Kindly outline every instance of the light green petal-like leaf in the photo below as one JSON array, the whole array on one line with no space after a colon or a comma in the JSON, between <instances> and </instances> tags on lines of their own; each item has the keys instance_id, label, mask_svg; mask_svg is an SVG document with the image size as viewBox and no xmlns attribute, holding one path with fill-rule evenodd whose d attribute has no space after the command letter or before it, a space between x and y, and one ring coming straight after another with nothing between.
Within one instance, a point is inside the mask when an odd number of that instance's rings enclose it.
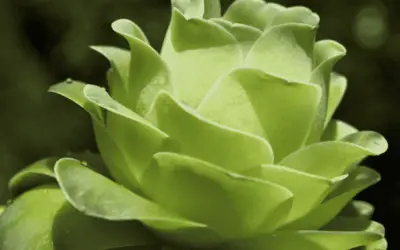
<instances>
[{"instance_id":1,"label":"light green petal-like leaf","mask_svg":"<svg viewBox=\"0 0 400 250\"><path fill-rule=\"evenodd\" d=\"M108 46L92 46L91 48L106 57L110 63L111 67L110 71L108 73L108 83L112 97L123 104L128 105L130 101L128 94L129 77L130 63L130 52L126 50L114 47ZM110 76L112 73L112 77Z\"/></svg>"},{"instance_id":2,"label":"light green petal-like leaf","mask_svg":"<svg viewBox=\"0 0 400 250\"><path fill-rule=\"evenodd\" d=\"M243 59L246 58L248 52L251 48L256 40L261 36L262 32L258 29L251 26L246 25L238 23L232 23L224 19L217 18L215 19L210 19L214 22L222 26L223 27L232 34L239 43L241 47L243 53Z\"/></svg>"},{"instance_id":3,"label":"light green petal-like leaf","mask_svg":"<svg viewBox=\"0 0 400 250\"><path fill-rule=\"evenodd\" d=\"M351 170L352 165L356 164L366 157L379 155L385 152L388 146L384 137L376 132L366 131L362 131L346 136L340 141L331 141L316 143L303 148L293 153L282 160L281 164L304 172L321 176L328 178L332 178L347 173Z\"/></svg>"},{"instance_id":4,"label":"light green petal-like leaf","mask_svg":"<svg viewBox=\"0 0 400 250\"><path fill-rule=\"evenodd\" d=\"M318 231L290 231L279 232L269 235L265 235L255 239L234 243L225 249L234 250L263 250L268 249L291 250L297 249L316 250L345 250L368 244L380 240L383 236L370 232L352 232Z\"/></svg>"},{"instance_id":5,"label":"light green petal-like leaf","mask_svg":"<svg viewBox=\"0 0 400 250\"><path fill-rule=\"evenodd\" d=\"M327 193L332 187L334 185L334 181L328 179L298 171L284 166L274 165L263 165L260 167L256 167L243 173L245 175L251 176L270 182L277 184L286 188L293 193L293 203L292 208L288 217L285 221L285 223L289 223L301 217L310 211L315 207L320 204L327 195Z\"/></svg>"},{"instance_id":6,"label":"light green petal-like leaf","mask_svg":"<svg viewBox=\"0 0 400 250\"><path fill-rule=\"evenodd\" d=\"M362 201L357 200L353 201L349 204L341 211L340 216L347 217L360 217L368 219L372 219L371 218L375 210L373 205L367 202L363 201Z\"/></svg>"},{"instance_id":7,"label":"light green petal-like leaf","mask_svg":"<svg viewBox=\"0 0 400 250\"><path fill-rule=\"evenodd\" d=\"M86 85L84 89L84 93L87 99L96 105L107 110L107 130L109 134L120 149L126 160L129 167L129 169L124 170L134 175L139 182L141 174L146 168L150 164L152 155L160 150L164 145L165 140L168 136L142 117L112 99L104 89L93 85Z\"/></svg>"},{"instance_id":8,"label":"light green petal-like leaf","mask_svg":"<svg viewBox=\"0 0 400 250\"><path fill-rule=\"evenodd\" d=\"M49 92L51 92L62 96L72 101L82 108L86 110L91 116L95 120L101 123L103 122L103 115L101 111L97 106L92 103L88 101L83 92L83 90L86 84L81 82L68 79L64 82L59 83L54 85L50 87Z\"/></svg>"},{"instance_id":9,"label":"light green petal-like leaf","mask_svg":"<svg viewBox=\"0 0 400 250\"><path fill-rule=\"evenodd\" d=\"M329 97L331 88L330 87L330 82L332 69L337 62L346 54L346 49L340 44L334 41L330 40L322 40L315 43L314 54L314 62L315 68L311 74L310 81L321 86L322 92L322 96L320 101L319 110L315 118L314 119L314 123L307 142L310 144L319 141L322 135L325 126L325 122L327 118ZM333 110L333 104L331 104L330 112L334 111ZM334 91L333 95L337 94ZM330 119L332 114L330 114L329 119ZM331 98L331 102L333 102L332 97Z\"/></svg>"},{"instance_id":10,"label":"light green petal-like leaf","mask_svg":"<svg viewBox=\"0 0 400 250\"><path fill-rule=\"evenodd\" d=\"M144 116L147 112L157 93L161 90L172 91L168 67L158 54L148 43L143 33L137 25L130 21L125 19L121 19L113 22L112 26L113 30L125 38L130 46L130 57L128 85L126 87L126 103L122 103L132 110Z\"/></svg>"},{"instance_id":11,"label":"light green petal-like leaf","mask_svg":"<svg viewBox=\"0 0 400 250\"><path fill-rule=\"evenodd\" d=\"M205 117L221 124L267 138L274 150L275 158L275 163L288 154L300 148L304 143L311 125L311 123L317 109L320 97L320 87L312 84L293 83L264 73L259 70L251 69L238 69L233 71L219 82L215 86L206 97L198 109L198 112Z\"/></svg>"},{"instance_id":12,"label":"light green petal-like leaf","mask_svg":"<svg viewBox=\"0 0 400 250\"><path fill-rule=\"evenodd\" d=\"M242 60L242 51L240 46L235 37L222 27L214 22L202 19L186 19L178 10L174 9L172 15L172 20L166 37L164 43L161 55L170 68L171 74L171 81L174 87L175 92L178 98L190 106L197 107L205 95L221 75L225 74L235 67L241 64Z\"/></svg>"},{"instance_id":13,"label":"light green petal-like leaf","mask_svg":"<svg viewBox=\"0 0 400 250\"><path fill-rule=\"evenodd\" d=\"M358 132L356 128L349 124L339 120L331 120L328 124L321 139L323 141L331 141L340 140L347 136L348 135Z\"/></svg>"},{"instance_id":14,"label":"light green petal-like leaf","mask_svg":"<svg viewBox=\"0 0 400 250\"><path fill-rule=\"evenodd\" d=\"M5 209L5 206L1 205L0 206L0 214L1 216Z\"/></svg>"},{"instance_id":15,"label":"light green petal-like leaf","mask_svg":"<svg viewBox=\"0 0 400 250\"><path fill-rule=\"evenodd\" d=\"M318 207L302 218L286 226L287 229L318 229L333 219L359 192L376 183L380 180L380 175L374 170L364 167L359 167L353 171L347 179L343 180L329 197Z\"/></svg>"},{"instance_id":16,"label":"light green petal-like leaf","mask_svg":"<svg viewBox=\"0 0 400 250\"><path fill-rule=\"evenodd\" d=\"M278 185L255 178L251 178L236 174L195 158L173 153L156 153L155 158L157 163L145 173L143 180L143 187L147 195L159 204L171 211L175 211L192 220L206 224L224 236L230 238L240 238L263 232L270 232L276 229L287 215L291 206L292 193Z\"/></svg>"},{"instance_id":17,"label":"light green petal-like leaf","mask_svg":"<svg viewBox=\"0 0 400 250\"><path fill-rule=\"evenodd\" d=\"M331 221L326 225L323 228L323 230L334 231L366 231L375 233L379 234L383 236L385 235L385 231L384 227L380 224L376 222L362 217L354 218L345 217L341 216L337 216Z\"/></svg>"},{"instance_id":18,"label":"light green petal-like leaf","mask_svg":"<svg viewBox=\"0 0 400 250\"><path fill-rule=\"evenodd\" d=\"M385 233L384 226L379 223L374 221L370 221L370 220L364 217L349 218L338 216L330 222L325 227L324 225L324 230L347 231L365 231L375 233L380 235L384 237ZM359 247L353 250L387 250L387 241L383 238L383 239L373 242L363 247Z\"/></svg>"},{"instance_id":19,"label":"light green petal-like leaf","mask_svg":"<svg viewBox=\"0 0 400 250\"><path fill-rule=\"evenodd\" d=\"M24 192L28 190L42 185L56 183L55 175L54 174L53 169L56 162L60 157L50 157L38 161L26 167L21 170L11 178L8 184L8 187L13 196L15 197ZM100 173L108 176L109 173L99 155L87 151L80 153L68 153L67 155L74 158L78 159L87 163L89 167Z\"/></svg>"},{"instance_id":20,"label":"light green petal-like leaf","mask_svg":"<svg viewBox=\"0 0 400 250\"><path fill-rule=\"evenodd\" d=\"M191 156L213 163L233 172L239 172L249 168L263 164L268 164L273 163L273 154L272 149L266 140L260 137L237 130L226 127L209 121L201 117L188 107L186 107L178 102L167 93L160 93L155 103L154 108L157 126L168 134L172 140L179 142L181 153Z\"/></svg>"},{"instance_id":21,"label":"light green petal-like leaf","mask_svg":"<svg viewBox=\"0 0 400 250\"><path fill-rule=\"evenodd\" d=\"M278 12L275 16L270 24L265 28L271 28L269 27L274 26L282 24L294 23L305 24L316 27L318 26L320 20L318 15L314 13L309 9L305 7L301 6L293 6L295 7L286 8Z\"/></svg>"},{"instance_id":22,"label":"light green petal-like leaf","mask_svg":"<svg viewBox=\"0 0 400 250\"><path fill-rule=\"evenodd\" d=\"M163 209L156 204L139 196L132 192L104 177L81 165L79 161L72 159L65 158L60 160L56 164L55 171L57 179L66 198L75 208L87 215L103 219L114 221L141 221L159 234L163 235L170 239L179 238L179 240L190 242L194 244L201 243L207 239L208 241L212 237L216 237L205 225L198 223L189 221Z\"/></svg>"},{"instance_id":23,"label":"light green petal-like leaf","mask_svg":"<svg viewBox=\"0 0 400 250\"><path fill-rule=\"evenodd\" d=\"M136 246L141 247L148 246L152 246L158 243L158 240L149 232L150 231L138 222L126 221L111 221L87 216L72 207L69 203L65 203L58 212L55 217L54 220L52 236L56 250L82 250L120 248L129 246L131 247Z\"/></svg>"},{"instance_id":24,"label":"light green petal-like leaf","mask_svg":"<svg viewBox=\"0 0 400 250\"><path fill-rule=\"evenodd\" d=\"M97 145L105 163L107 166L111 174L119 183L123 185L129 189L140 193L140 189L138 181L135 175L130 171L131 167L128 163L126 157L121 149L116 143L114 139L106 129L105 127L98 123L94 122L93 125L94 132Z\"/></svg>"},{"instance_id":25,"label":"light green petal-like leaf","mask_svg":"<svg viewBox=\"0 0 400 250\"><path fill-rule=\"evenodd\" d=\"M230 6L224 15L223 18L234 23L239 23L248 25L263 30L270 25L274 19L276 15L286 8L280 5L273 3L266 3L262 0L237 0Z\"/></svg>"},{"instance_id":26,"label":"light green petal-like leaf","mask_svg":"<svg viewBox=\"0 0 400 250\"><path fill-rule=\"evenodd\" d=\"M292 82L309 82L311 75L314 44L316 30L313 26L302 24L286 24L275 26L265 31L250 50L245 61L245 66L262 70L268 74L282 78Z\"/></svg>"},{"instance_id":27,"label":"light green petal-like leaf","mask_svg":"<svg viewBox=\"0 0 400 250\"><path fill-rule=\"evenodd\" d=\"M205 19L219 17L221 16L221 10L220 1L218 0L172 0L172 6L176 8L188 18L207 18Z\"/></svg>"},{"instance_id":28,"label":"light green petal-like leaf","mask_svg":"<svg viewBox=\"0 0 400 250\"><path fill-rule=\"evenodd\" d=\"M40 185L54 183L56 182L53 170L54 165L58 158L49 158L38 161L34 163L23 169L11 178L8 184L9 189L11 193L15 196L23 192L32 188Z\"/></svg>"},{"instance_id":29,"label":"light green petal-like leaf","mask_svg":"<svg viewBox=\"0 0 400 250\"><path fill-rule=\"evenodd\" d=\"M54 250L51 231L54 217L57 212L64 203L65 200L60 190L55 186L43 186L24 193L15 200L8 206L0 217L0 249L5 250Z\"/></svg>"},{"instance_id":30,"label":"light green petal-like leaf","mask_svg":"<svg viewBox=\"0 0 400 250\"><path fill-rule=\"evenodd\" d=\"M388 244L386 240L387 239L381 239L381 240L374 242L368 245L364 248L358 249L356 250L384 250L388 249Z\"/></svg>"},{"instance_id":31,"label":"light green petal-like leaf","mask_svg":"<svg viewBox=\"0 0 400 250\"><path fill-rule=\"evenodd\" d=\"M96 140L105 162L112 176L122 184L131 189L136 190L138 186L136 177L130 171L129 165L126 163L121 150L114 140L116 138L111 138L105 127L104 113L103 113L98 105L92 101L88 100L88 99L84 92L86 84L80 82L72 81L71 84L68 80L68 82L58 84L51 87L49 91L63 96L71 100L86 110L91 115L96 136ZM88 85L90 89L100 89L100 92L105 90L101 88L93 85ZM128 116L133 112L127 109L122 109L122 113L126 111ZM140 121L145 120L136 114L134 117ZM113 117L120 117L116 115ZM125 118L119 118L122 120Z\"/></svg>"},{"instance_id":32,"label":"light green petal-like leaf","mask_svg":"<svg viewBox=\"0 0 400 250\"><path fill-rule=\"evenodd\" d=\"M325 126L329 123L333 115L341 101L343 97L347 87L347 79L343 76L339 74L335 73L331 73L329 88L327 112L325 122Z\"/></svg>"}]
</instances>

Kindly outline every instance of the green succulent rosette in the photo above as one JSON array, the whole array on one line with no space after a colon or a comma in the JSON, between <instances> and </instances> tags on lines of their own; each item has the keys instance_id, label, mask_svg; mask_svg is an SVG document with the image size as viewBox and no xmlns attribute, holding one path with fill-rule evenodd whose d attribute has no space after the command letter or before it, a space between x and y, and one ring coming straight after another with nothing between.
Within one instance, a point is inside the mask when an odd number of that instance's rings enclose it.
<instances>
[{"instance_id":1,"label":"green succulent rosette","mask_svg":"<svg viewBox=\"0 0 400 250\"><path fill-rule=\"evenodd\" d=\"M90 113L99 150L106 167L100 161L83 161L81 157L42 160L23 170L12 179L9 186L15 198L5 208L0 218L0 250L109 250L113 249L162 250L195 249L234 250L345 250L352 249L383 250L387 248L382 225L371 220L373 206L361 201L352 201L357 194L381 179L377 171L359 164L365 157L379 155L387 150L387 142L380 134L370 131L361 131L342 121L331 119L346 89L346 77L332 71L335 64L346 52L343 46L332 40L315 40L320 17L305 7L286 7L257 0L237 0L222 17L219 2L215 0L174 0L172 4L171 22L160 54L152 48L141 29L129 20L117 20L112 25L113 30L128 42L130 50L104 46L92 47L110 60L111 68L108 72L109 93L101 87L70 80L53 86L50 91L70 99Z\"/></svg>"}]
</instances>

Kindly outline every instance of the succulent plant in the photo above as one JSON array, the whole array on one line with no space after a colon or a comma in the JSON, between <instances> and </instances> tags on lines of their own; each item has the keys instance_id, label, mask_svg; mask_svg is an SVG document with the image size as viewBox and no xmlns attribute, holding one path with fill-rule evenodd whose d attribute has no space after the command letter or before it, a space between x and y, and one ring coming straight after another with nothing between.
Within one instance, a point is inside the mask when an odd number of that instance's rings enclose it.
<instances>
[{"instance_id":1,"label":"succulent plant","mask_svg":"<svg viewBox=\"0 0 400 250\"><path fill-rule=\"evenodd\" d=\"M50 91L70 99L90 113L99 150L106 168L96 156L53 158L40 161L19 172L8 184L15 198L7 205L0 218L0 246L1 250L124 249L144 249L285 250L304 249L309 250L386 249L383 226L370 220L373 208L369 203L351 200L361 191L380 180L379 174L372 169L359 165L365 157L382 154L387 148L387 142L380 134L370 131L359 131L347 123L331 118L346 89L346 77L332 71L333 66L346 52L343 46L332 40L315 40L320 17L305 7L286 7L257 0L239 0L233 3L221 18L219 1L214 0L173 0L171 22L160 54L152 48L140 28L128 20L117 20L112 25L113 30L128 41L131 51L107 46L92 47L110 60L111 68L107 74L110 95L104 88L71 80L53 86Z\"/></svg>"}]
</instances>

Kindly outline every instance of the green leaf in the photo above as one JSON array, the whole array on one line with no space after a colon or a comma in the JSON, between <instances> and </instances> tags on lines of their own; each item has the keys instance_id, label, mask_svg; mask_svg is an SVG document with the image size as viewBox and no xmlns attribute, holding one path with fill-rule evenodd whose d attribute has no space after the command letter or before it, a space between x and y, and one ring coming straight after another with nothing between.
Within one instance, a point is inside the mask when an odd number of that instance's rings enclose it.
<instances>
[{"instance_id":1,"label":"green leaf","mask_svg":"<svg viewBox=\"0 0 400 250\"><path fill-rule=\"evenodd\" d=\"M72 101L85 110L91 115L92 119L97 121L101 123L103 122L103 115L100 109L95 105L88 101L83 92L83 90L86 84L78 81L67 79L66 81L54 85L50 87L49 92L51 92L62 96Z\"/></svg>"},{"instance_id":2,"label":"green leaf","mask_svg":"<svg viewBox=\"0 0 400 250\"><path fill-rule=\"evenodd\" d=\"M273 153L271 148L267 141L260 137L227 127L207 120L198 115L190 108L179 103L167 93L160 93L154 105L157 126L168 134L171 139L178 142L182 153L191 156L216 164L230 171L237 172L265 163L266 164L273 163Z\"/></svg>"},{"instance_id":3,"label":"green leaf","mask_svg":"<svg viewBox=\"0 0 400 250\"><path fill-rule=\"evenodd\" d=\"M91 48L101 54L108 59L111 65L111 69L108 73L108 83L112 97L125 105L128 105L130 101L128 95L129 76L130 64L130 52L126 50L114 47L106 46L92 46Z\"/></svg>"},{"instance_id":4,"label":"green leaf","mask_svg":"<svg viewBox=\"0 0 400 250\"><path fill-rule=\"evenodd\" d=\"M127 187L133 190L137 190L138 186L136 176L131 172L129 172L131 169L126 160L121 150L109 133L105 127L105 122L109 123L109 119L104 120L105 117L97 103L88 99L87 94L88 90L84 91L85 88L95 89L94 94L96 94L96 89L101 95L106 95L107 104L112 106L114 102L106 93L104 94L105 90L99 87L93 85L89 85L79 82L73 81L69 81L52 86L49 91L63 96L71 100L86 110L91 115L97 142L101 153L108 168L113 177ZM119 118L122 120L127 120L133 112L119 105L115 105L119 110L114 112L125 114L128 118L125 118L118 115L114 115L114 122ZM132 116L139 121L147 122L141 117L137 115ZM106 116L110 118L110 114Z\"/></svg>"},{"instance_id":5,"label":"green leaf","mask_svg":"<svg viewBox=\"0 0 400 250\"><path fill-rule=\"evenodd\" d=\"M275 162L277 162L290 153L300 148L304 143L311 125L312 119L316 111L320 96L320 87L315 85L289 82L254 69L237 69L219 81L206 97L199 107L198 112L205 117L219 123L236 129L267 138L273 149L275 156Z\"/></svg>"},{"instance_id":6,"label":"green leaf","mask_svg":"<svg viewBox=\"0 0 400 250\"><path fill-rule=\"evenodd\" d=\"M331 221L328 225L324 226L324 230L347 231L363 231L375 233L380 235L384 238L385 230L382 224L370 220L363 217L353 218L349 218L338 216ZM386 250L387 244L386 240L383 238L373 242L363 247L358 247L353 250Z\"/></svg>"},{"instance_id":7,"label":"green leaf","mask_svg":"<svg viewBox=\"0 0 400 250\"><path fill-rule=\"evenodd\" d=\"M131 167L128 163L127 159L122 150L117 144L114 139L106 129L105 127L98 123L94 122L93 127L97 145L105 163L114 179L129 189L134 191L139 192L139 185L138 181L135 175L130 171Z\"/></svg>"},{"instance_id":8,"label":"green leaf","mask_svg":"<svg viewBox=\"0 0 400 250\"><path fill-rule=\"evenodd\" d=\"M140 177L142 173L148 166L150 164L152 155L163 148L165 140L168 136L157 128L153 126L150 122L112 99L108 94L105 89L92 85L86 85L84 89L84 93L87 99L94 104L108 111L107 116L107 131L119 148L127 161L128 169L123 170L131 175L135 176L136 180L140 182ZM104 154L110 154L106 150Z\"/></svg>"},{"instance_id":9,"label":"green leaf","mask_svg":"<svg viewBox=\"0 0 400 250\"><path fill-rule=\"evenodd\" d=\"M304 172L329 178L333 178L340 175L348 173L351 169L352 165L356 164L366 157L379 155L385 152L388 146L386 141L383 136L377 133L369 131L362 131L346 136L340 141L331 141L316 143L303 148L291 154L282 160L281 164Z\"/></svg>"},{"instance_id":10,"label":"green leaf","mask_svg":"<svg viewBox=\"0 0 400 250\"><path fill-rule=\"evenodd\" d=\"M188 18L207 18L205 19L219 17L221 16L221 10L220 1L218 0L172 0L172 6L176 8Z\"/></svg>"},{"instance_id":11,"label":"green leaf","mask_svg":"<svg viewBox=\"0 0 400 250\"><path fill-rule=\"evenodd\" d=\"M362 217L354 218L345 217L341 216L337 216L331 221L326 225L323 228L323 230L340 231L364 231L376 233L381 235L384 236L385 232L384 227L380 224L376 222Z\"/></svg>"},{"instance_id":12,"label":"green leaf","mask_svg":"<svg viewBox=\"0 0 400 250\"><path fill-rule=\"evenodd\" d=\"M321 139L323 141L331 141L340 140L347 136L348 135L358 132L356 128L349 124L339 120L331 120L328 124Z\"/></svg>"},{"instance_id":13,"label":"green leaf","mask_svg":"<svg viewBox=\"0 0 400 250\"><path fill-rule=\"evenodd\" d=\"M41 186L43 187L36 188L24 193L11 203L4 211L0 218L0 249L5 250L54 250L51 231L54 217L57 212L64 203L65 200L60 190L55 186Z\"/></svg>"},{"instance_id":14,"label":"green leaf","mask_svg":"<svg viewBox=\"0 0 400 250\"><path fill-rule=\"evenodd\" d=\"M127 103L122 103L132 110L144 116L148 111L157 93L161 90L172 91L170 83L168 67L165 62L161 59L159 55L148 43L143 33L137 25L130 21L125 19L121 19L113 22L112 26L113 30L125 38L129 44L130 48L130 57L128 85L126 87L126 97Z\"/></svg>"},{"instance_id":15,"label":"green leaf","mask_svg":"<svg viewBox=\"0 0 400 250\"><path fill-rule=\"evenodd\" d=\"M292 82L309 82L311 76L314 41L316 31L315 27L303 24L286 24L275 26L265 31L250 50L245 61L245 66L262 70L268 74L282 78Z\"/></svg>"},{"instance_id":16,"label":"green leaf","mask_svg":"<svg viewBox=\"0 0 400 250\"><path fill-rule=\"evenodd\" d=\"M301 6L293 6L295 7L286 8L278 12L274 17L269 25L264 28L269 28L273 26L284 24L293 23L305 24L316 27L318 26L320 20L318 15L314 13L309 9L305 7Z\"/></svg>"},{"instance_id":17,"label":"green leaf","mask_svg":"<svg viewBox=\"0 0 400 250\"><path fill-rule=\"evenodd\" d=\"M321 203L326 196L329 190L331 189L335 182L331 180L302 172L284 166L274 165L263 165L260 167L256 167L243 173L245 175L254 177L283 186L293 193L293 204L288 218L286 218L285 223L289 223L303 216Z\"/></svg>"},{"instance_id":18,"label":"green leaf","mask_svg":"<svg viewBox=\"0 0 400 250\"><path fill-rule=\"evenodd\" d=\"M234 243L223 249L232 250L263 250L268 249L291 250L296 249L319 250L339 250L350 249L368 244L382 239L382 235L370 232L357 232L313 231L282 231L284 232L279 232L269 235L264 235L258 238Z\"/></svg>"},{"instance_id":19,"label":"green leaf","mask_svg":"<svg viewBox=\"0 0 400 250\"><path fill-rule=\"evenodd\" d=\"M266 3L262 0L237 0L230 6L224 15L223 18L234 23L239 23L248 25L263 30L271 24L277 14L287 8L280 5L272 3Z\"/></svg>"},{"instance_id":20,"label":"green leaf","mask_svg":"<svg viewBox=\"0 0 400 250\"><path fill-rule=\"evenodd\" d=\"M243 60L246 57L248 52L251 48L256 40L261 36L262 32L256 28L246 25L238 23L232 23L224 19L217 18L215 19L211 19L211 21L215 22L223 27L232 34L239 43L241 47L243 56Z\"/></svg>"},{"instance_id":21,"label":"green leaf","mask_svg":"<svg viewBox=\"0 0 400 250\"><path fill-rule=\"evenodd\" d=\"M53 225L52 236L54 243L55 249L60 250L72 250L107 249L114 248L138 246L153 246L159 241L142 225L138 222L124 221L111 221L87 216L77 210L67 203L64 204L55 216Z\"/></svg>"},{"instance_id":22,"label":"green leaf","mask_svg":"<svg viewBox=\"0 0 400 250\"><path fill-rule=\"evenodd\" d=\"M368 219L372 219L371 218L375 210L373 205L369 203L368 202L355 200L350 203L341 211L340 216L347 217L360 217Z\"/></svg>"},{"instance_id":23,"label":"green leaf","mask_svg":"<svg viewBox=\"0 0 400 250\"><path fill-rule=\"evenodd\" d=\"M333 219L359 192L376 183L380 180L380 175L374 170L364 167L359 167L351 173L349 177L342 181L338 186L321 205L302 218L286 226L285 229L317 229L324 225Z\"/></svg>"},{"instance_id":24,"label":"green leaf","mask_svg":"<svg viewBox=\"0 0 400 250\"><path fill-rule=\"evenodd\" d=\"M168 65L171 71L171 81L174 87L175 93L178 98L190 106L197 107L204 96L210 89L219 77L228 72L235 67L240 65L242 61L242 53L240 45L235 38L224 28L214 22L202 19L186 19L178 10L174 9L172 14L172 18L168 33L165 39L161 55Z\"/></svg>"},{"instance_id":25,"label":"green leaf","mask_svg":"<svg viewBox=\"0 0 400 250\"><path fill-rule=\"evenodd\" d=\"M330 40L322 40L315 43L314 54L314 62L315 68L312 73L310 81L321 86L322 92L322 96L320 102L318 113L314 119L314 123L307 142L310 144L319 141L322 135L326 120L331 118L333 110L332 103L329 112L332 112L327 116L328 111L329 93L331 89L330 85L331 73L334 66L346 53L346 49L340 44L334 41ZM332 96L336 95L335 91ZM331 96L331 102L333 101Z\"/></svg>"},{"instance_id":26,"label":"green leaf","mask_svg":"<svg viewBox=\"0 0 400 250\"><path fill-rule=\"evenodd\" d=\"M147 195L159 204L188 218L208 225L223 236L229 238L241 238L263 232L270 232L276 229L287 215L291 204L292 193L280 186L260 179L247 177L227 171L219 167L195 158L173 153L162 153L155 154L156 164L146 172L143 181L143 187Z\"/></svg>"},{"instance_id":27,"label":"green leaf","mask_svg":"<svg viewBox=\"0 0 400 250\"><path fill-rule=\"evenodd\" d=\"M325 126L329 123L333 115L341 101L343 97L347 87L347 79L343 76L339 74L335 73L332 73L330 77L329 91L328 100L327 112L325 122Z\"/></svg>"},{"instance_id":28,"label":"green leaf","mask_svg":"<svg viewBox=\"0 0 400 250\"><path fill-rule=\"evenodd\" d=\"M55 183L56 181L54 176L53 169L54 165L58 158L47 158L36 162L23 169L11 178L8 185L11 193L15 196L19 195L25 191L37 186L45 184Z\"/></svg>"},{"instance_id":29,"label":"green leaf","mask_svg":"<svg viewBox=\"0 0 400 250\"><path fill-rule=\"evenodd\" d=\"M206 227L208 226L198 223L189 221L163 209L156 204L136 194L104 177L81 165L79 161L72 159L65 158L60 160L56 163L55 171L57 179L66 198L75 208L87 215L98 218L113 221L140 221L163 236L171 240L176 239L193 244L209 243L217 240L215 234Z\"/></svg>"}]
</instances>

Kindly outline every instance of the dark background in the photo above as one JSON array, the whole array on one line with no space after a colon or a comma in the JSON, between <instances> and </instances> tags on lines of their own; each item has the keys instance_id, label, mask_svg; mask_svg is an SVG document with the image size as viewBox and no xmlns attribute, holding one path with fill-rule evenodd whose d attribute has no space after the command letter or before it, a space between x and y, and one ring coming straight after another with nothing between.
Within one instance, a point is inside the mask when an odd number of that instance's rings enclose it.
<instances>
[{"instance_id":1,"label":"dark background","mask_svg":"<svg viewBox=\"0 0 400 250\"><path fill-rule=\"evenodd\" d=\"M123 17L133 20L142 27L154 47L159 49L169 20L169 0L0 0L0 201L5 201L8 195L1 190L7 185L8 178L18 169L42 157L89 149L96 149L88 115L70 102L46 92L50 85L69 77L104 86L105 79L104 73L108 66L107 62L100 56L88 49L88 45L109 44L126 47L125 42L111 31L110 24L113 20ZM391 250L400 249L396 226L400 226L400 178L397 174L400 144L400 1L392 0L277 0L276 2L289 6L294 5L304 5L309 7L320 15L322 21L319 33L319 38L329 38L337 40L347 48L348 54L335 69L348 77L349 83L348 90L336 117L346 121L361 129L375 130L383 133L389 142L390 148L386 154L380 157L368 159L366 163L379 171L383 179L380 183L365 191L358 197L373 203L376 207L375 219L385 224ZM230 4L231 0L222 0L224 6Z\"/></svg>"}]
</instances>

